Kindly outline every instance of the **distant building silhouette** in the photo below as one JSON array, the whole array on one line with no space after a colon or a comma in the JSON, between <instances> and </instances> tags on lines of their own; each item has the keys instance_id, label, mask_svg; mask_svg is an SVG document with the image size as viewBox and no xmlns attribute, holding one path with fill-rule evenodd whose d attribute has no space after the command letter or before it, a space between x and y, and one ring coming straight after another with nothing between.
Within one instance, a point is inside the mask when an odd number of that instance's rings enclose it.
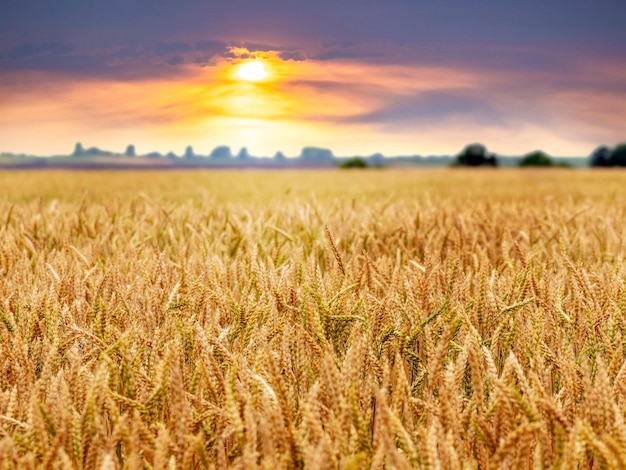
<instances>
[{"instance_id":1,"label":"distant building silhouette","mask_svg":"<svg viewBox=\"0 0 626 470\"><path fill-rule=\"evenodd\" d=\"M183 158L190 159L195 157L192 146L187 146L183 156Z\"/></svg>"}]
</instances>

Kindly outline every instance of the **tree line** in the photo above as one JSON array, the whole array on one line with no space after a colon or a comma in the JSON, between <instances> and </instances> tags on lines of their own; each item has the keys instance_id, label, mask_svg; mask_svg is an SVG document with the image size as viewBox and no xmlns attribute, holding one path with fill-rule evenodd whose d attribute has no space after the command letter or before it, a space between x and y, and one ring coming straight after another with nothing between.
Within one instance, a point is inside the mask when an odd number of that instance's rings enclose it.
<instances>
[{"instance_id":1,"label":"tree line","mask_svg":"<svg viewBox=\"0 0 626 470\"><path fill-rule=\"evenodd\" d=\"M460 154L458 154L453 164L455 166L479 167L477 166L498 167L498 156L489 152L483 144L474 143L466 146ZM612 148L605 146L598 147L589 158L589 166L594 167L626 167L626 143L622 143ZM551 167L568 166L568 163L557 162L546 153L540 150L536 150L525 155L518 161L518 166L523 167Z\"/></svg>"}]
</instances>

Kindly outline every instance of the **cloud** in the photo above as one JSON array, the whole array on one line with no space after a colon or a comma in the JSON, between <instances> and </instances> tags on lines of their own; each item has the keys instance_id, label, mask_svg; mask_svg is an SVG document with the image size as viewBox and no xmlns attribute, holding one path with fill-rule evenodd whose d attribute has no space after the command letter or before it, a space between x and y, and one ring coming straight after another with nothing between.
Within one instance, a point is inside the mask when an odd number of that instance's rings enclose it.
<instances>
[{"instance_id":1,"label":"cloud","mask_svg":"<svg viewBox=\"0 0 626 470\"><path fill-rule=\"evenodd\" d=\"M198 40L193 43L193 50L198 51L215 54L223 53L224 49L228 46L223 42L215 40Z\"/></svg>"},{"instance_id":2,"label":"cloud","mask_svg":"<svg viewBox=\"0 0 626 470\"><path fill-rule=\"evenodd\" d=\"M10 60L22 60L47 55L61 56L70 54L74 51L74 47L68 44L57 42L46 42L36 43L26 42L9 49L7 52L0 57Z\"/></svg>"},{"instance_id":3,"label":"cloud","mask_svg":"<svg viewBox=\"0 0 626 470\"><path fill-rule=\"evenodd\" d=\"M280 52L279 55L280 58L285 61L303 61L308 59L304 51L298 50L286 50Z\"/></svg>"},{"instance_id":4,"label":"cloud","mask_svg":"<svg viewBox=\"0 0 626 470\"><path fill-rule=\"evenodd\" d=\"M105 47L82 46L67 43L53 42L34 43L26 42L18 44L0 51L0 79L14 72L43 72L88 78L109 78L123 80L134 80L157 76L170 77L174 71L171 67L160 67L161 65L176 66L190 65L203 67L223 58L228 52L228 45L224 42L209 40L183 42L179 41L147 44L135 43L116 44Z\"/></svg>"},{"instance_id":5,"label":"cloud","mask_svg":"<svg viewBox=\"0 0 626 470\"><path fill-rule=\"evenodd\" d=\"M421 92L413 96L402 96L389 101L372 111L347 118L345 121L349 123L377 123L391 126L404 125L413 125L423 123L436 124L452 117L461 117L471 120L492 125L503 125L506 121L504 115L493 107L483 98L466 94L468 91L456 90L438 91Z\"/></svg>"},{"instance_id":6,"label":"cloud","mask_svg":"<svg viewBox=\"0 0 626 470\"><path fill-rule=\"evenodd\" d=\"M442 52L450 48L467 45L475 46L474 50L491 45L521 46L539 49L547 47L561 51L587 49L597 52L608 51L623 56L626 52L626 34L622 19L626 10L623 0L605 0L601 2L582 0L523 1L507 2L500 0L450 0L446 2L427 0L319 0L312 2L285 0L212 0L208 1L182 0L175 2L147 0L109 0L105 2L66 0L21 0L5 2L0 19L0 41L4 46L27 40L35 43L58 37L63 42L73 42L108 47L117 41L142 43L199 41L207 39L233 43L286 45L308 49L320 44L331 55L350 50L360 43L374 44L384 42L396 47L407 43ZM386 52L393 54L393 47Z\"/></svg>"},{"instance_id":7,"label":"cloud","mask_svg":"<svg viewBox=\"0 0 626 470\"><path fill-rule=\"evenodd\" d=\"M175 55L184 54L193 50L193 46L190 44L182 42L171 42L167 43L159 43L155 45L153 50L156 55L160 57Z\"/></svg>"},{"instance_id":8,"label":"cloud","mask_svg":"<svg viewBox=\"0 0 626 470\"><path fill-rule=\"evenodd\" d=\"M329 60L352 59L364 60L379 59L384 59L390 56L383 51L378 51L370 49L340 48L328 48L321 51L316 52L309 55L311 59L323 61Z\"/></svg>"},{"instance_id":9,"label":"cloud","mask_svg":"<svg viewBox=\"0 0 626 470\"><path fill-rule=\"evenodd\" d=\"M185 58L181 55L176 55L171 57L165 61L168 65L175 66L180 65L185 63Z\"/></svg>"},{"instance_id":10,"label":"cloud","mask_svg":"<svg viewBox=\"0 0 626 470\"><path fill-rule=\"evenodd\" d=\"M302 52L288 48L282 49L273 45L241 42L233 43L209 39L192 41L179 41L148 43L130 43L118 44L105 47L89 47L53 42L36 44L27 42L0 51L0 76L12 71L45 71L55 73L65 73L88 77L112 78L117 75L122 80L152 76L170 76L173 70L159 69L159 65L204 67L217 64L220 60L239 60L253 58L282 58L283 55L291 60L306 60Z\"/></svg>"}]
</instances>

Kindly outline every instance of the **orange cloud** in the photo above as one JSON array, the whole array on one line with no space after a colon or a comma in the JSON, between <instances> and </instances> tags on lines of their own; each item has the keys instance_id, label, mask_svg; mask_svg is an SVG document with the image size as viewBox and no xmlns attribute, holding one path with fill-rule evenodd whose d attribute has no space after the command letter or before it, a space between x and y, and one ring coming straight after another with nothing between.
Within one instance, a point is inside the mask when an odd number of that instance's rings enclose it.
<instances>
[{"instance_id":1,"label":"orange cloud","mask_svg":"<svg viewBox=\"0 0 626 470\"><path fill-rule=\"evenodd\" d=\"M475 67L416 64L394 65L370 64L352 60L284 60L276 50L251 51L242 47L231 47L228 54L209 67L177 66L178 74L134 81L82 79L20 72L19 76L0 84L4 107L0 119L0 150L45 154L70 152L76 140L114 150L124 148L129 142L137 145L139 152L181 150L190 143L197 153L208 154L215 145L247 146L252 154L272 155L278 149L294 156L305 145L331 146L336 154L370 154L378 150L388 154L447 154L456 152L468 142L481 140L497 153L518 154L540 147L555 155L587 155L597 143L613 143L622 136L622 118L608 111L612 105L622 109L626 103L626 91L617 84L626 74L623 67L604 63L592 64L598 75L591 75L591 64L580 64L583 79L571 78L563 85L561 75L548 71L529 72L521 78L516 70L495 72ZM237 66L248 60L263 61L269 76L258 82L243 81L236 75ZM615 84L602 91L604 83Z\"/></svg>"}]
</instances>

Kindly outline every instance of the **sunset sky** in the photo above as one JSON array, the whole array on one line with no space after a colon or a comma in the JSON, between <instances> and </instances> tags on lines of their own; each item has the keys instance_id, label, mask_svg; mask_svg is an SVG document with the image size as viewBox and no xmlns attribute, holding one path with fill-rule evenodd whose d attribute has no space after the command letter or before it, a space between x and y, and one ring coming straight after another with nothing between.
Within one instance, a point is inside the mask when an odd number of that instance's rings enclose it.
<instances>
[{"instance_id":1,"label":"sunset sky","mask_svg":"<svg viewBox=\"0 0 626 470\"><path fill-rule=\"evenodd\" d=\"M207 154L218 145L230 145L234 152L244 145L252 155L272 155L279 150L293 157L306 145L331 148L336 155L372 155L455 154L467 143L479 141L501 155L518 155L539 148L555 156L587 156L599 144L613 145L626 139L626 2L622 0L324 0L308 1L286 0L4 0L0 8L0 151L45 155L70 153L76 142L120 152L133 143L139 153L174 151L180 155L191 144L197 154Z\"/></svg>"}]
</instances>

